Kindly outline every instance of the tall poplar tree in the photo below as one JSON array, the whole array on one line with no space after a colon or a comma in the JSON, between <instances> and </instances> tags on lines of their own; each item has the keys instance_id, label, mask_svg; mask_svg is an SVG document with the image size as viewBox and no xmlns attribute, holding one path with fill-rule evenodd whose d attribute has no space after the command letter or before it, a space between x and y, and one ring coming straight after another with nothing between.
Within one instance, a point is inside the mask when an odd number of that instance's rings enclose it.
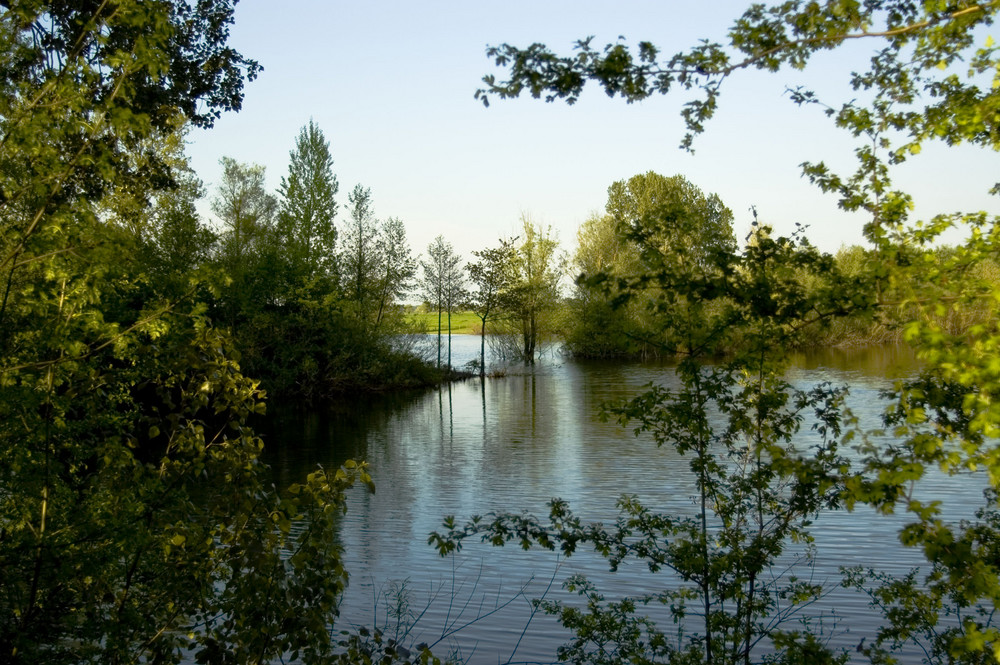
<instances>
[{"instance_id":1,"label":"tall poplar tree","mask_svg":"<svg viewBox=\"0 0 1000 665\"><path fill-rule=\"evenodd\" d=\"M291 152L287 175L282 178L279 186L280 206L278 217L278 227L294 279L311 280L318 277L331 278L336 275L336 245L337 233L335 223L338 205L335 199L340 186L332 169L333 163L328 143L318 125L311 120L300 131L294 148Z\"/></svg>"}]
</instances>

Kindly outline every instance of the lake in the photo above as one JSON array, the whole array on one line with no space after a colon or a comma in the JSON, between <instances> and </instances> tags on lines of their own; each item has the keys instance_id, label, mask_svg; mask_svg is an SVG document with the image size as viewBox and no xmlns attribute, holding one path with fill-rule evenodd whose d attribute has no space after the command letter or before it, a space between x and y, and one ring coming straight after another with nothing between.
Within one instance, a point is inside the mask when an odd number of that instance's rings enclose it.
<instances>
[{"instance_id":1,"label":"lake","mask_svg":"<svg viewBox=\"0 0 1000 665\"><path fill-rule=\"evenodd\" d=\"M634 395L652 381L670 386L674 379L670 365L572 361L550 350L534 368L511 367L505 377L461 382L430 391L345 402L310 413L277 410L265 425L266 455L280 487L301 480L318 464L331 469L350 458L368 461L377 488L375 495L355 488L340 533L351 581L343 602L340 626L395 626L400 615L413 625L407 641L431 643L439 655L457 654L475 663L552 662L566 635L552 618L531 612L530 598L573 599L561 586L568 575L583 572L608 596L657 590L675 582L668 573L651 574L643 564L624 565L614 574L589 550L564 559L551 552L468 543L459 555L442 558L426 542L446 514L460 519L493 511L528 511L544 517L551 497L566 499L581 518L609 522L616 518L615 500L623 493L635 494L650 507L680 515L694 515L694 483L684 458L599 418L600 404ZM813 526L817 549L816 565L797 574L829 582L832 592L808 611L814 627L821 621L825 638L852 651L862 637L870 638L879 620L860 593L838 588L839 566L861 565L901 572L923 561L919 553L900 546L895 535L904 519L861 510L824 513ZM906 349L882 348L849 353L832 351L799 355L788 377L798 388L825 381L850 386L849 406L871 427L877 427L883 406L878 394L888 379L913 374L916 365ZM957 511L982 503L983 478L929 475L922 496L944 499L952 518L967 516ZM453 364L458 367L479 354L479 337L455 336L452 342Z\"/></svg>"}]
</instances>

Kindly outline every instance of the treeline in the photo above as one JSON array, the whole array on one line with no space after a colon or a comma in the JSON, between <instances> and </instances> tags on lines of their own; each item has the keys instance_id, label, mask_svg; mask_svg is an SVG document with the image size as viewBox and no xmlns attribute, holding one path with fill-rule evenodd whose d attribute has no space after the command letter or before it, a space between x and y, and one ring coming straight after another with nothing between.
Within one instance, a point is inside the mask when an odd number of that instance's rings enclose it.
<instances>
[{"instance_id":1,"label":"treeline","mask_svg":"<svg viewBox=\"0 0 1000 665\"><path fill-rule=\"evenodd\" d=\"M683 340L677 337L680 326L663 305L665 284L658 277L675 270L695 268L717 274L734 269L734 256L757 248L771 231L755 219L751 231L739 248L732 226L733 215L716 194L706 194L679 175L667 177L651 172L611 184L605 213L592 215L580 228L571 270L576 276L574 291L566 306L565 339L570 352L579 357L604 358L647 358L687 351ZM831 255L822 254L808 243L803 226L796 231L797 253L784 268L806 298L819 298L846 277L855 285L857 303L873 300L875 307L859 307L820 316L807 323L811 334L794 336L797 347L854 347L903 342L908 324L918 315L930 319L948 335L958 335L994 320L997 313L991 298L960 296L962 289L973 283L981 285L983 294L1000 288L1000 266L988 256L971 259L954 247L941 245L896 247L888 257L885 251L848 246ZM709 291L702 296L705 317L723 317L731 304ZM828 270L806 272L799 264L821 256ZM732 336L720 351L733 352L744 346L739 336ZM922 305L930 299L944 303L930 313ZM767 284L761 283L756 297L770 297ZM934 281L947 274L944 287Z\"/></svg>"},{"instance_id":2,"label":"treeline","mask_svg":"<svg viewBox=\"0 0 1000 665\"><path fill-rule=\"evenodd\" d=\"M559 283L564 267L553 232L524 215L518 237L498 240L498 246L474 252L469 263L440 235L427 247L425 260L411 250L403 221L397 217L377 218L371 189L358 184L348 193L345 207L338 204L339 187L327 139L312 120L299 133L276 193L267 190L264 166L223 157L221 181L209 193L188 166L183 151L183 128L164 136L155 151L177 172L175 187L108 204L108 218L134 249L123 254L134 259L131 269L142 276L152 299L195 299L202 304L214 325L227 331L239 353L241 370L259 379L274 396L313 400L357 390L373 391L431 385L452 376L450 342L439 335L436 358L424 359L415 349L412 333L423 332L406 319L404 301L418 297L438 312L440 331L455 310L473 309L493 338L493 350L501 359L534 361L541 339L551 336L560 302ZM203 219L198 212L198 200L208 196L214 220ZM485 371L485 346L477 368Z\"/></svg>"}]
</instances>

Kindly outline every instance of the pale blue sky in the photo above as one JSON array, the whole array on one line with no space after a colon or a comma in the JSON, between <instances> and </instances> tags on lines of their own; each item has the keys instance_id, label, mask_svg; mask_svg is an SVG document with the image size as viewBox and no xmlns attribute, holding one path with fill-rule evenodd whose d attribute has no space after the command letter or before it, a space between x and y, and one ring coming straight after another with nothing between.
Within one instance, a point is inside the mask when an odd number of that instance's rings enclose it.
<instances>
[{"instance_id":1,"label":"pale blue sky","mask_svg":"<svg viewBox=\"0 0 1000 665\"><path fill-rule=\"evenodd\" d=\"M850 167L853 143L816 108L797 108L784 93L786 86L809 84L837 103L853 96L846 83L850 70L862 66L876 44L854 43L850 50L821 56L806 72L740 73L725 84L719 112L690 155L677 148L684 132L678 113L683 97L657 98L629 106L592 88L575 106L529 99L496 102L487 110L472 97L484 74L497 71L483 53L487 44L540 42L567 53L575 40L593 34L598 45L625 36L629 41L650 40L668 54L695 44L700 38L723 39L727 27L748 3L731 0L592 1L431 2L287 0L241 0L230 43L265 66L258 80L247 85L243 111L222 118L213 130L192 133L189 150L193 165L213 195L222 155L265 165L273 189L287 170L288 156L300 128L312 117L329 140L340 187L341 220L346 214L347 194L357 182L372 189L376 217L401 217L415 253L420 253L440 233L464 256L516 233L521 213L553 228L566 251L574 250L577 227L592 211L602 211L610 183L650 170L669 175L680 173L707 192L717 192L735 214L738 238L748 231L751 204L780 233L789 233L796 221L809 225L808 237L823 249L834 251L842 244L859 243L864 218L838 212L835 199L821 194L800 177L800 163L809 160ZM1000 206L984 193L1000 176L997 153L930 147L900 174L900 181L917 194L917 214L985 209L997 214Z\"/></svg>"}]
</instances>

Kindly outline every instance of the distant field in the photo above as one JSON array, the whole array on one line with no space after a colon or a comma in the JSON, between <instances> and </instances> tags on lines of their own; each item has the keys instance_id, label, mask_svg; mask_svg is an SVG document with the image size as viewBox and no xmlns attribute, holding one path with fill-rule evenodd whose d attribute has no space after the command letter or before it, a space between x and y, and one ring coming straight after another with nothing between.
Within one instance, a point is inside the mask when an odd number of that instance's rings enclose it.
<instances>
[{"instance_id":1,"label":"distant field","mask_svg":"<svg viewBox=\"0 0 1000 665\"><path fill-rule=\"evenodd\" d=\"M478 316L470 311L463 311L451 313L451 333L456 334L479 334L481 322ZM424 329L429 333L437 333L438 317L436 310L435 312L412 312L405 315L406 320ZM448 331L447 313L442 313L441 324L442 332Z\"/></svg>"}]
</instances>

